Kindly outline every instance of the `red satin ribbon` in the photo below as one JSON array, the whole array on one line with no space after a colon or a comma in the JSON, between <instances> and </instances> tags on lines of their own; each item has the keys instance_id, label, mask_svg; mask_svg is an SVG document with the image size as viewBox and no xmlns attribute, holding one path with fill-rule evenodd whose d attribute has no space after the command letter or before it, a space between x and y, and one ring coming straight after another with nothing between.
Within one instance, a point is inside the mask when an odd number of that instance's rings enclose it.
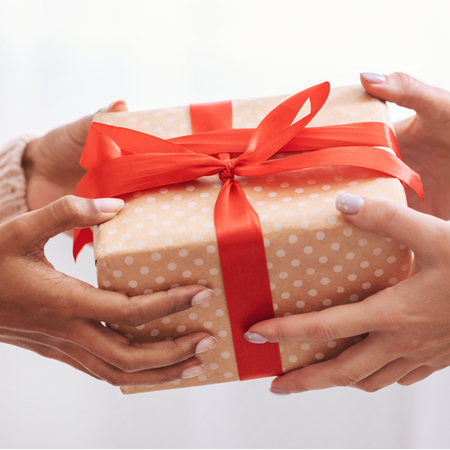
<instances>
[{"instance_id":1,"label":"red satin ribbon","mask_svg":"<svg viewBox=\"0 0 450 450\"><path fill-rule=\"evenodd\" d=\"M401 161L393 132L387 125L380 123L359 123L351 125L305 128L325 103L329 93L329 83L323 83L300 92L282 103L266 116L256 129L226 129L231 123L231 107L227 101L215 107L194 105L191 109L194 130L202 133L165 140L129 129L97 123L92 124L81 160L81 165L89 171L77 187L76 195L90 198L113 197L140 190L192 180L204 176L218 174L224 183L217 200L214 214L217 239L239 373L241 380L281 374L281 364L277 344L253 345L244 340L243 334L254 323L274 316L260 222L234 175L247 176L258 176L312 167L331 166L357 166L379 171L397 178L411 187L423 198L423 193L419 176ZM75 230L74 251L75 257L86 243L92 241L92 234L89 229ZM292 124L298 112L309 98L311 106L311 113ZM277 151L305 153L282 159L269 160ZM381 146L393 149L396 155L372 146ZM225 129L209 131L219 126Z\"/></svg>"},{"instance_id":2,"label":"red satin ribbon","mask_svg":"<svg viewBox=\"0 0 450 450\"><path fill-rule=\"evenodd\" d=\"M222 102L217 102L202 104L196 104L190 105L190 113L192 133L194 134L198 134L221 129L228 129L232 128L232 106L231 101L226 101Z\"/></svg>"},{"instance_id":3,"label":"red satin ribbon","mask_svg":"<svg viewBox=\"0 0 450 450\"><path fill-rule=\"evenodd\" d=\"M231 158L230 153L219 153L218 157L226 166L218 175L224 183L217 200L214 215L215 228L230 322L240 380L269 376L282 373L279 345L270 343L263 346L256 346L245 340L244 334L254 323L274 317L274 313L262 231L258 215L249 204L239 183L234 182L234 171L238 163L237 157ZM228 130L232 127L232 102L220 102L222 103L190 105L190 112L193 133L208 133L219 129ZM207 144L210 149L215 147Z\"/></svg>"}]
</instances>

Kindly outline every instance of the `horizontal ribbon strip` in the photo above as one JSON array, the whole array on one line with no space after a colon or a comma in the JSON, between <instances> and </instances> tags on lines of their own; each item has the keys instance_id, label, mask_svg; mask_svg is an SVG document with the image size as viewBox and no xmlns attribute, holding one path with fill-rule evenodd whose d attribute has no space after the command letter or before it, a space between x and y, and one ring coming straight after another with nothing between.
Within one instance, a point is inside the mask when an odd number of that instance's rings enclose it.
<instances>
[{"instance_id":1,"label":"horizontal ribbon strip","mask_svg":"<svg viewBox=\"0 0 450 450\"><path fill-rule=\"evenodd\" d=\"M395 177L415 190L422 199L423 193L419 176L401 161L395 137L391 129L383 123L367 123L305 128L323 106L329 94L329 83L321 83L291 97L276 107L264 118L256 129L226 129L231 123L231 106L229 102L218 103L216 107L196 105L191 108L193 130L202 133L165 140L129 129L97 123L92 124L80 163L88 172L78 185L76 195L90 198L113 197L140 190L188 181L202 177L218 174L224 183L217 200L214 214L216 232L240 378L247 379L281 374L279 351L271 344L257 346L247 343L242 334L255 322L274 317L261 229L259 219L234 176L258 176L313 167L334 166L355 166L371 169ZM75 230L74 241L74 257L86 243L93 240L90 229ZM310 113L293 123L299 111L308 99L311 106ZM303 152L292 156L270 159L278 152ZM392 153L373 146L390 148Z\"/></svg>"}]
</instances>

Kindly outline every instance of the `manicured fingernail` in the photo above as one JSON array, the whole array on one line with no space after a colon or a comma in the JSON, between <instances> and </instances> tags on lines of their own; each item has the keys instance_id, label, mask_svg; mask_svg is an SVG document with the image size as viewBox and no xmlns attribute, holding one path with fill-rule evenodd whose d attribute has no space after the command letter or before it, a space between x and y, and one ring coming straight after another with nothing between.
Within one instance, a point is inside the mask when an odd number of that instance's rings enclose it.
<instances>
[{"instance_id":1,"label":"manicured fingernail","mask_svg":"<svg viewBox=\"0 0 450 450\"><path fill-rule=\"evenodd\" d=\"M257 333L246 332L244 335L244 338L248 341L252 343L262 344L268 342L268 340L261 335Z\"/></svg>"},{"instance_id":2,"label":"manicured fingernail","mask_svg":"<svg viewBox=\"0 0 450 450\"><path fill-rule=\"evenodd\" d=\"M289 395L292 393L284 389L276 387L272 387L268 390L272 393L276 395Z\"/></svg>"},{"instance_id":3,"label":"manicured fingernail","mask_svg":"<svg viewBox=\"0 0 450 450\"><path fill-rule=\"evenodd\" d=\"M361 209L364 203L364 199L358 196L349 194L341 194L336 200L336 209L341 212L347 214L353 215L358 213Z\"/></svg>"},{"instance_id":4,"label":"manicured fingernail","mask_svg":"<svg viewBox=\"0 0 450 450\"><path fill-rule=\"evenodd\" d=\"M213 290L209 289L205 289L195 294L191 301L191 305L193 306L198 305L207 301L211 300L214 296L215 294Z\"/></svg>"},{"instance_id":5,"label":"manicured fingernail","mask_svg":"<svg viewBox=\"0 0 450 450\"><path fill-rule=\"evenodd\" d=\"M366 72L365 73L361 73L360 76L370 83L376 84L380 84L385 82L386 81L386 77L384 75L376 73Z\"/></svg>"},{"instance_id":6,"label":"manicured fingernail","mask_svg":"<svg viewBox=\"0 0 450 450\"><path fill-rule=\"evenodd\" d=\"M101 198L99 199L94 199L94 202L95 206L99 212L104 213L115 213L121 210L125 202L121 199L113 198Z\"/></svg>"},{"instance_id":7,"label":"manicured fingernail","mask_svg":"<svg viewBox=\"0 0 450 450\"><path fill-rule=\"evenodd\" d=\"M126 103L124 100L120 100L113 103L108 107L106 111L109 112L115 111L113 112L126 111L127 109Z\"/></svg>"},{"instance_id":8,"label":"manicured fingernail","mask_svg":"<svg viewBox=\"0 0 450 450\"><path fill-rule=\"evenodd\" d=\"M208 369L203 365L198 365L194 366L191 366L187 368L182 372L181 377L183 379L185 379L195 377L200 375L206 371Z\"/></svg>"},{"instance_id":9,"label":"manicured fingernail","mask_svg":"<svg viewBox=\"0 0 450 450\"><path fill-rule=\"evenodd\" d=\"M217 339L211 336L212 337L205 338L197 344L195 351L195 354L199 354L204 352L210 349L215 347L216 343L218 342Z\"/></svg>"}]
</instances>

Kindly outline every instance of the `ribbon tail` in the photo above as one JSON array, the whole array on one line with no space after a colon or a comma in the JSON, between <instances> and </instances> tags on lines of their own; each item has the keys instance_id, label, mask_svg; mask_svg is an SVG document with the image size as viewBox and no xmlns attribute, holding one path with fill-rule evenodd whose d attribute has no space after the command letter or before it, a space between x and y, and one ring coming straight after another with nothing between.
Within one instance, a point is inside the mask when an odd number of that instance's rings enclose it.
<instances>
[{"instance_id":1,"label":"ribbon tail","mask_svg":"<svg viewBox=\"0 0 450 450\"><path fill-rule=\"evenodd\" d=\"M77 257L85 245L89 243L93 242L93 234L90 228L86 228L82 229L74 229L73 242L73 257L76 262Z\"/></svg>"},{"instance_id":2,"label":"ribbon tail","mask_svg":"<svg viewBox=\"0 0 450 450\"><path fill-rule=\"evenodd\" d=\"M245 340L244 334L254 323L274 317L273 303L271 293L263 237L259 217L249 203L242 188L237 181L227 180L223 186L216 203L215 212L215 225L223 278L240 380L245 380L278 375L282 374L280 353L278 344L268 343L261 345L252 344Z\"/></svg>"}]
</instances>

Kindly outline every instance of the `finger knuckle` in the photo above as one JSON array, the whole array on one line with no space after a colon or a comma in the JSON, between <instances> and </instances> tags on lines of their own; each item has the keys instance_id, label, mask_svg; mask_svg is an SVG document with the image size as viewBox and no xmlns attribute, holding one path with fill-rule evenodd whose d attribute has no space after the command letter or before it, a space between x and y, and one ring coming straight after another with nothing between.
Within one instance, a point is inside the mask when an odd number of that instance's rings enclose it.
<instances>
[{"instance_id":1,"label":"finger knuckle","mask_svg":"<svg viewBox=\"0 0 450 450\"><path fill-rule=\"evenodd\" d=\"M137 358L134 357L133 352L129 354L128 353L116 358L114 365L123 372L127 373L131 373L137 371L139 367Z\"/></svg>"},{"instance_id":2,"label":"finger knuckle","mask_svg":"<svg viewBox=\"0 0 450 450\"><path fill-rule=\"evenodd\" d=\"M187 346L181 343L177 340L168 340L164 342L165 344L165 353L167 360L167 365L173 365L178 363L184 360L188 357L193 355L195 352L194 346L192 345Z\"/></svg>"},{"instance_id":3,"label":"finger knuckle","mask_svg":"<svg viewBox=\"0 0 450 450\"><path fill-rule=\"evenodd\" d=\"M402 222L403 222L400 205L396 204L392 202L383 202L377 209L374 217L374 221L377 229L382 231L382 235L385 236L389 235L391 231L403 226Z\"/></svg>"},{"instance_id":4,"label":"finger knuckle","mask_svg":"<svg viewBox=\"0 0 450 450\"><path fill-rule=\"evenodd\" d=\"M336 386L340 387L351 386L355 385L359 380L358 374L353 373L342 367L336 367L332 377L332 383Z\"/></svg>"},{"instance_id":5,"label":"finger knuckle","mask_svg":"<svg viewBox=\"0 0 450 450\"><path fill-rule=\"evenodd\" d=\"M124 325L135 327L144 324L143 315L139 307L133 299L132 297L124 296L121 308L120 315L121 320Z\"/></svg>"},{"instance_id":6,"label":"finger knuckle","mask_svg":"<svg viewBox=\"0 0 450 450\"><path fill-rule=\"evenodd\" d=\"M107 364L101 364L100 366L95 368L95 372L93 372L95 376L113 386L121 386L123 381L123 376L122 372L118 368L113 365Z\"/></svg>"},{"instance_id":7,"label":"finger knuckle","mask_svg":"<svg viewBox=\"0 0 450 450\"><path fill-rule=\"evenodd\" d=\"M190 305L186 303L186 299L184 293L181 291L176 289L172 289L165 292L165 299L164 304L167 314L172 314L188 309Z\"/></svg>"},{"instance_id":8,"label":"finger knuckle","mask_svg":"<svg viewBox=\"0 0 450 450\"><path fill-rule=\"evenodd\" d=\"M414 78L407 74L402 72L395 72L393 76L396 76L401 87L402 99L401 97L400 102L405 102L416 92L417 88L418 81Z\"/></svg>"},{"instance_id":9,"label":"finger knuckle","mask_svg":"<svg viewBox=\"0 0 450 450\"><path fill-rule=\"evenodd\" d=\"M123 374L116 370L108 370L107 372L102 375L102 379L108 383L109 384L116 387L122 386L126 384Z\"/></svg>"},{"instance_id":10,"label":"finger knuckle","mask_svg":"<svg viewBox=\"0 0 450 450\"><path fill-rule=\"evenodd\" d=\"M77 201L75 196L70 195L61 198L56 201L50 205L51 211L52 214L59 219L60 222L74 227L82 213L81 209Z\"/></svg>"},{"instance_id":11,"label":"finger knuckle","mask_svg":"<svg viewBox=\"0 0 450 450\"><path fill-rule=\"evenodd\" d=\"M311 338L312 340L320 342L326 342L335 339L336 334L334 330L330 324L325 322L315 321L309 325L309 329L307 333Z\"/></svg>"},{"instance_id":12,"label":"finger knuckle","mask_svg":"<svg viewBox=\"0 0 450 450\"><path fill-rule=\"evenodd\" d=\"M396 346L396 351L399 356L402 357L415 354L417 358L422 351L427 349L427 344L421 338L413 336L409 336L408 339L398 342ZM415 359L419 360L418 358Z\"/></svg>"},{"instance_id":13,"label":"finger knuckle","mask_svg":"<svg viewBox=\"0 0 450 450\"><path fill-rule=\"evenodd\" d=\"M5 223L0 226L1 230L1 236L0 234L2 245L2 249L6 247L10 243L16 243L21 241L23 237L29 235L30 229L29 225L26 219L28 214L23 215L19 216L12 220Z\"/></svg>"},{"instance_id":14,"label":"finger knuckle","mask_svg":"<svg viewBox=\"0 0 450 450\"><path fill-rule=\"evenodd\" d=\"M263 334L268 337L270 341L280 342L289 340L289 334L287 330L282 326L278 324L274 324L270 322L266 324L266 327Z\"/></svg>"}]
</instances>

